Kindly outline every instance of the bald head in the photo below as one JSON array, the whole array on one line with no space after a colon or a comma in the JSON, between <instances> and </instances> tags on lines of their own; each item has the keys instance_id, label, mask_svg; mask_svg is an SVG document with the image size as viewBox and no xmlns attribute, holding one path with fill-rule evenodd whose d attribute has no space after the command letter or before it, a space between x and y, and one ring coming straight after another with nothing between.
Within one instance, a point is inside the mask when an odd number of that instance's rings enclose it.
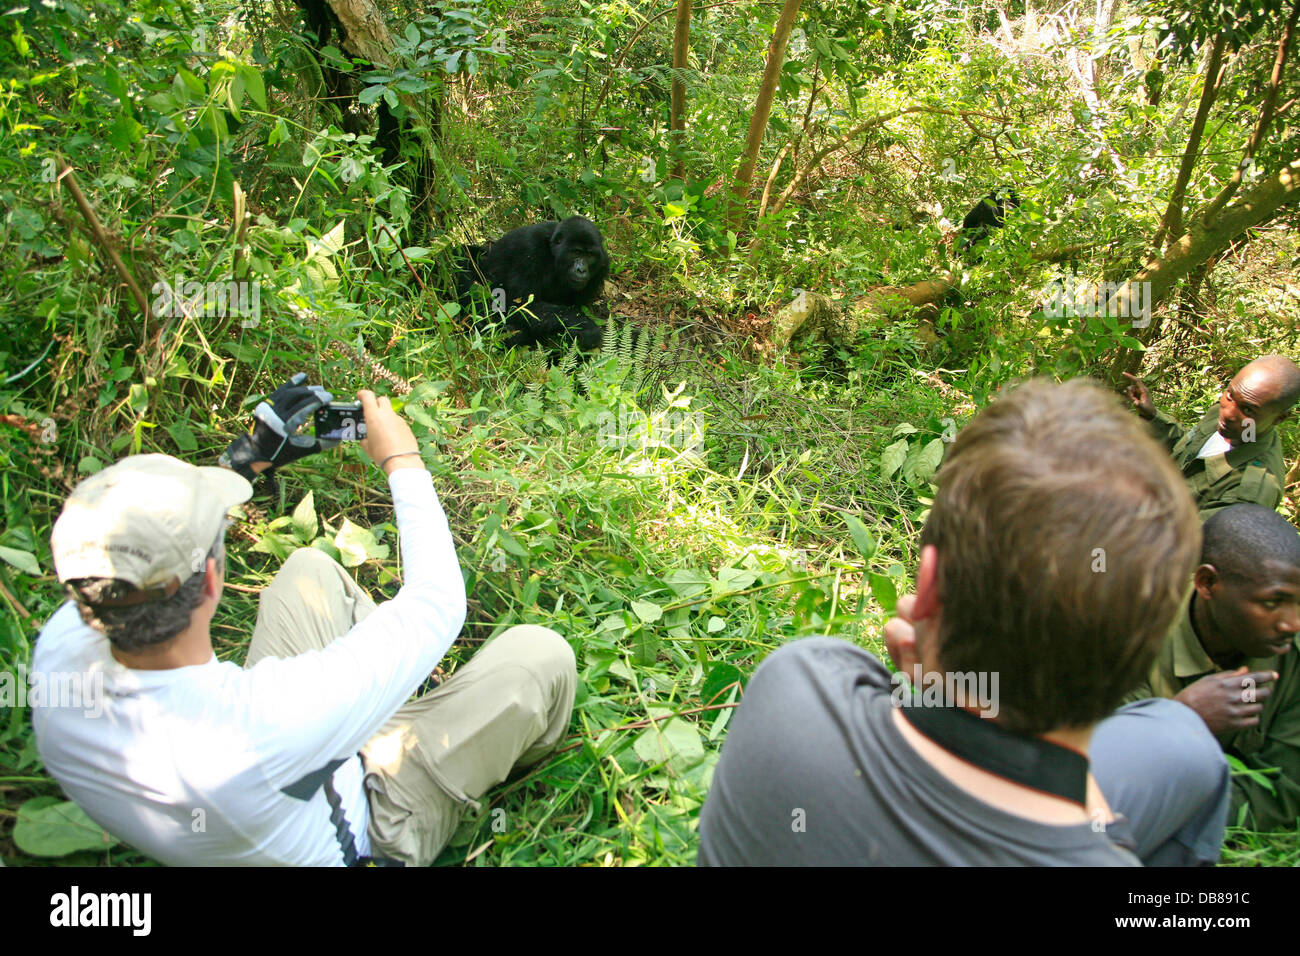
<instances>
[{"instance_id":1,"label":"bald head","mask_svg":"<svg viewBox=\"0 0 1300 956\"><path fill-rule=\"evenodd\" d=\"M1221 398L1220 432L1231 441L1239 441L1246 419L1253 420L1257 434L1267 433L1279 420L1285 417L1300 397L1300 367L1288 357L1280 355L1265 355L1247 364L1234 377Z\"/></svg>"},{"instance_id":2,"label":"bald head","mask_svg":"<svg viewBox=\"0 0 1300 956\"><path fill-rule=\"evenodd\" d=\"M1237 377L1244 382L1248 381L1261 390L1260 399L1265 405L1276 407L1281 413L1289 410L1300 397L1300 367L1288 357L1280 355L1265 355L1251 362L1242 368Z\"/></svg>"}]
</instances>

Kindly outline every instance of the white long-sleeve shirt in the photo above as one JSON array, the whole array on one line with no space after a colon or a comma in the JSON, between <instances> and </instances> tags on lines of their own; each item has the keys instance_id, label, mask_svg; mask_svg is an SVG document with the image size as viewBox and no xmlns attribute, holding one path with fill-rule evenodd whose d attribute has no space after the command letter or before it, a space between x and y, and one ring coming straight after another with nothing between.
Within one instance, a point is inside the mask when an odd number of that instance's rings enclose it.
<instances>
[{"instance_id":1,"label":"white long-sleeve shirt","mask_svg":"<svg viewBox=\"0 0 1300 956\"><path fill-rule=\"evenodd\" d=\"M85 625L71 602L54 614L40 635L32 657L31 682L81 680L83 687L96 687L102 673L103 698L73 707L33 700L33 724L40 757L71 799L106 830L169 865L341 865L344 857L322 785L300 798L286 793L333 761L344 761L331 775L359 855L369 854L368 815L359 750L426 679L458 635L467 613L464 586L448 524L427 470L411 468L395 470L389 478L401 540L405 581L397 595L327 647L286 659L264 658L248 670L214 658L202 665L152 671L131 669L114 660L106 637Z\"/></svg>"}]
</instances>

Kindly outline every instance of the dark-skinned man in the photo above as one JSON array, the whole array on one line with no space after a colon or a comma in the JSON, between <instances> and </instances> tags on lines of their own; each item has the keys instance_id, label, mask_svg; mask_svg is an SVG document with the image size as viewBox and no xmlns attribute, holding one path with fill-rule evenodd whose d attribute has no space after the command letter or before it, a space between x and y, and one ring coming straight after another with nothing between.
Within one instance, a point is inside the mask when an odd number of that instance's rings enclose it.
<instances>
[{"instance_id":1,"label":"dark-skinned man","mask_svg":"<svg viewBox=\"0 0 1300 956\"><path fill-rule=\"evenodd\" d=\"M1209 409L1199 423L1187 431L1155 407L1147 387L1140 378L1124 373L1131 383L1125 392L1138 414L1149 422L1153 433L1170 451L1194 495L1202 519L1229 505L1252 502L1274 510L1280 502L1286 478L1280 440L1273 426L1288 416L1300 393L1300 368L1286 356L1266 355L1244 366L1221 393L1217 406Z\"/></svg>"},{"instance_id":2,"label":"dark-skinned man","mask_svg":"<svg viewBox=\"0 0 1300 956\"><path fill-rule=\"evenodd\" d=\"M1300 629L1300 533L1272 509L1252 504L1238 504L1216 511L1204 524L1201 562L1194 573L1194 592L1162 648L1148 680L1131 697L1170 697L1197 711L1227 752L1255 771L1278 770L1265 776L1273 790L1254 777L1233 776L1233 805L1228 820L1264 830L1295 826L1300 812L1300 667L1295 638Z\"/></svg>"}]
</instances>

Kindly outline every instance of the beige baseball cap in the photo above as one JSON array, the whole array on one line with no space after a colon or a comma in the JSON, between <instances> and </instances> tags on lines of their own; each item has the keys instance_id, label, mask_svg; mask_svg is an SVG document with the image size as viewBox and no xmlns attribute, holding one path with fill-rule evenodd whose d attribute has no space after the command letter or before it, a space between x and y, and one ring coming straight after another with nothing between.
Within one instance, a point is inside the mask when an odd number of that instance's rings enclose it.
<instances>
[{"instance_id":1,"label":"beige baseball cap","mask_svg":"<svg viewBox=\"0 0 1300 956\"><path fill-rule=\"evenodd\" d=\"M251 498L252 485L233 471L217 467L198 467L161 453L130 456L81 481L67 500L51 534L52 554L60 583L82 578L115 578L154 594L148 600L168 596L202 567L202 562L216 541L230 508Z\"/></svg>"}]
</instances>

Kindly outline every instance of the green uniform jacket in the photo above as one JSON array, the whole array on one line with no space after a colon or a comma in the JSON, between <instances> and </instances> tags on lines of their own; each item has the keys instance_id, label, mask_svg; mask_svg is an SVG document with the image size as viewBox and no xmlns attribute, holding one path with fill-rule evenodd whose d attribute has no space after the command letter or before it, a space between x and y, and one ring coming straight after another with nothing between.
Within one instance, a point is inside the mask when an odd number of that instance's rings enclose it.
<instances>
[{"instance_id":1,"label":"green uniform jacket","mask_svg":"<svg viewBox=\"0 0 1300 956\"><path fill-rule=\"evenodd\" d=\"M1232 777L1232 809L1228 822L1235 825L1241 817L1241 807L1249 807L1243 823L1260 831L1296 826L1300 811L1300 635L1290 652L1282 656L1247 660L1243 662L1250 671L1275 671L1280 675L1264 705L1259 725L1248 729L1222 734L1218 738L1225 751L1253 770L1266 771L1276 768L1279 772L1265 774L1273 790L1245 774ZM1203 676L1222 671L1207 654L1193 628L1190 600L1163 645L1147 682L1130 694L1127 700L1155 697L1171 698Z\"/></svg>"},{"instance_id":2,"label":"green uniform jacket","mask_svg":"<svg viewBox=\"0 0 1300 956\"><path fill-rule=\"evenodd\" d=\"M1154 436L1168 448L1194 495L1202 521L1221 508L1240 503L1255 503L1275 510L1281 501L1285 479L1285 469L1280 440L1274 428L1251 443L1244 443L1228 451L1202 460L1196 457L1203 445L1217 429L1219 409L1216 403L1195 427L1183 433L1182 427L1162 412L1149 422Z\"/></svg>"}]
</instances>

